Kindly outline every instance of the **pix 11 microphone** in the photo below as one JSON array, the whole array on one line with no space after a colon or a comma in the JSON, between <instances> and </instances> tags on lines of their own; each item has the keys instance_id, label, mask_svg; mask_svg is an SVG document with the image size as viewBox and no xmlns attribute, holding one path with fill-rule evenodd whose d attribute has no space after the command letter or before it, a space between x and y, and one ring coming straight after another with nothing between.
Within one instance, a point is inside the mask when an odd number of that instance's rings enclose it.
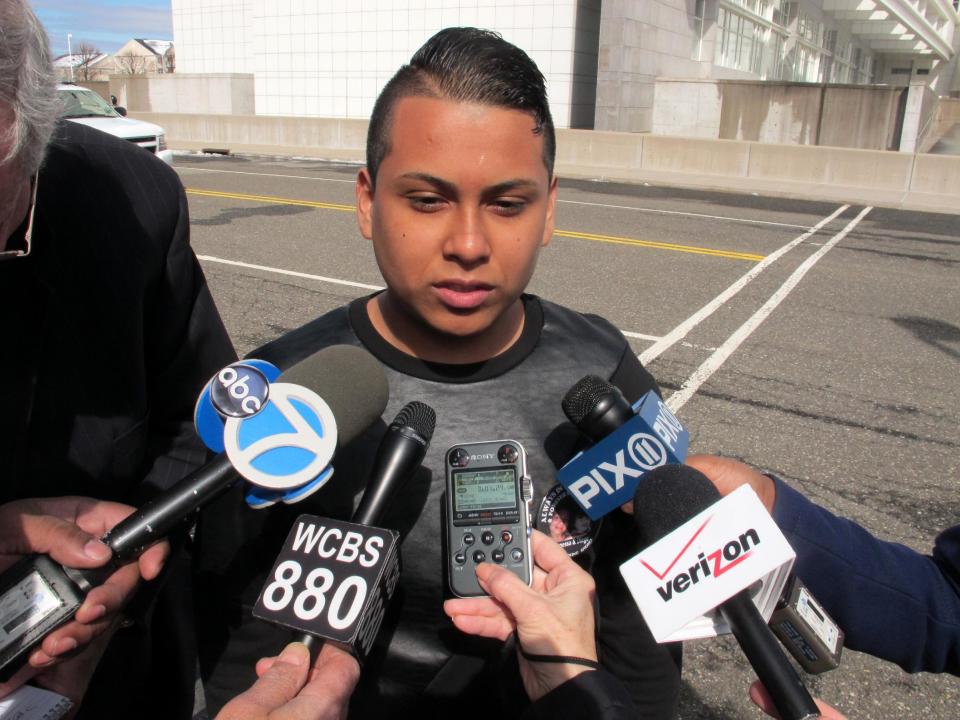
<instances>
[{"instance_id":1,"label":"pix 11 microphone","mask_svg":"<svg viewBox=\"0 0 960 720\"><path fill-rule=\"evenodd\" d=\"M646 393L634 408L627 401L619 389L599 376L588 375L575 384L563 398L562 407L568 418L594 445L573 459L558 471L557 479L593 521L633 499L635 487L645 473L664 464L681 462L685 459L690 435L653 390Z\"/></svg>"},{"instance_id":2,"label":"pix 11 microphone","mask_svg":"<svg viewBox=\"0 0 960 720\"><path fill-rule=\"evenodd\" d=\"M414 474L422 462L435 428L436 413L429 405L415 401L404 406L387 429L379 445L368 484L351 523L306 515L300 516L291 530L266 585L261 592L253 611L254 617L299 631L294 640L304 643L315 657L323 641L332 641L347 649L362 663L370 651L400 576L399 535L395 530L373 527L383 516L392 497Z\"/></svg>"},{"instance_id":3,"label":"pix 11 microphone","mask_svg":"<svg viewBox=\"0 0 960 720\"><path fill-rule=\"evenodd\" d=\"M716 609L728 623L749 662L769 693L783 720L803 720L820 717L818 708L751 599L749 589L745 589L728 598L717 597ZM695 516L713 507L722 497L705 475L685 465L666 465L650 472L637 487L634 504L636 525L644 545L653 545ZM671 593L687 591L696 583L700 589L713 587L706 579L716 580L719 573L726 572L749 556L749 540L732 540L718 552L712 575L710 569L712 554L696 561L682 578L678 575L665 586ZM697 534L711 521L708 517ZM667 568L662 575L667 576L671 568ZM697 581L697 574L704 576Z\"/></svg>"},{"instance_id":4,"label":"pix 11 microphone","mask_svg":"<svg viewBox=\"0 0 960 720\"><path fill-rule=\"evenodd\" d=\"M121 565L134 559L145 549L161 539L198 509L230 488L240 476L224 452L151 500L107 533L101 540L114 552L111 561L101 568L79 569L65 567L42 555L27 555L0 576L0 626L4 631L0 636L0 678L7 677L19 667L33 648L51 631L69 620L90 590L100 584ZM388 395L386 379L380 364L363 350L350 346L333 346L317 352L289 369L277 379L289 386L300 385L321 396L332 412L337 426L339 443L345 444L381 417Z\"/></svg>"}]
</instances>

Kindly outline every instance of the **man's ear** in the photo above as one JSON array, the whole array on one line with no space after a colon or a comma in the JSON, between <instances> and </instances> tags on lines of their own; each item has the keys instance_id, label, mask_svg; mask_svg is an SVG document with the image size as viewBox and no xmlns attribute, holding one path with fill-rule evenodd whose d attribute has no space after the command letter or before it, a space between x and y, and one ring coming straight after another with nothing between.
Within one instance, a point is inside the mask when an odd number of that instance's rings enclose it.
<instances>
[{"instance_id":1,"label":"man's ear","mask_svg":"<svg viewBox=\"0 0 960 720\"><path fill-rule=\"evenodd\" d=\"M550 243L554 230L554 215L557 193L557 184L558 180L555 174L551 180L548 193L546 221L541 246L545 247Z\"/></svg>"},{"instance_id":2,"label":"man's ear","mask_svg":"<svg viewBox=\"0 0 960 720\"><path fill-rule=\"evenodd\" d=\"M356 182L357 212L357 220L359 229L364 238L372 240L374 191L373 182L368 169L364 167L359 171Z\"/></svg>"}]
</instances>

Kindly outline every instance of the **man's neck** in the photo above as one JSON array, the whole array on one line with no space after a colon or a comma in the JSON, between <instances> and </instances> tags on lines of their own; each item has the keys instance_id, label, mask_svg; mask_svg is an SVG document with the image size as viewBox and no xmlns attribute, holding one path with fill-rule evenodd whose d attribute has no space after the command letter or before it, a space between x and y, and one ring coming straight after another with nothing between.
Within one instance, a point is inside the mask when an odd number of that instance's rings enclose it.
<instances>
[{"instance_id":1,"label":"man's neck","mask_svg":"<svg viewBox=\"0 0 960 720\"><path fill-rule=\"evenodd\" d=\"M425 361L448 364L468 364L486 361L506 351L519 339L523 332L525 317L523 301L519 298L496 323L481 335L461 337L443 334L437 332L391 302L387 291L374 296L367 303L366 310L372 325L385 341L402 352Z\"/></svg>"}]
</instances>

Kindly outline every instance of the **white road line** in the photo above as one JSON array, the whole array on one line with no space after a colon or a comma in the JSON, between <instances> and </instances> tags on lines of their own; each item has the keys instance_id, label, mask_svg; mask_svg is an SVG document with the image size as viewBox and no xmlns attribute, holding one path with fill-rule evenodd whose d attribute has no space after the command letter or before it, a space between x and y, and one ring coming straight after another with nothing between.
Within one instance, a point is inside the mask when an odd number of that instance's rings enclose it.
<instances>
[{"instance_id":1,"label":"white road line","mask_svg":"<svg viewBox=\"0 0 960 720\"><path fill-rule=\"evenodd\" d=\"M848 205L843 205L806 232L767 256L715 298L637 356L642 364L646 365L686 336L691 330L721 307L766 268L792 249L814 234L848 208Z\"/></svg>"},{"instance_id":2,"label":"white road line","mask_svg":"<svg viewBox=\"0 0 960 720\"><path fill-rule=\"evenodd\" d=\"M633 332L625 331L621 330L622 334L627 337L651 341L656 341L660 340L660 337L651 335Z\"/></svg>"},{"instance_id":3,"label":"white road line","mask_svg":"<svg viewBox=\"0 0 960 720\"><path fill-rule=\"evenodd\" d=\"M684 383L680 389L667 400L667 406L676 413L722 365L797 285L805 275L825 254L845 237L873 208L868 206L842 230L804 261L756 313L735 331Z\"/></svg>"},{"instance_id":4,"label":"white road line","mask_svg":"<svg viewBox=\"0 0 960 720\"><path fill-rule=\"evenodd\" d=\"M247 263L204 255L198 255L197 258L203 261L228 265L278 274L306 279L371 290L382 290L383 286L374 285L316 275L277 268Z\"/></svg>"},{"instance_id":5,"label":"white road line","mask_svg":"<svg viewBox=\"0 0 960 720\"><path fill-rule=\"evenodd\" d=\"M282 174L266 173L204 168L199 168L181 165L175 165L174 168L177 172L182 171L216 173L247 175L304 180L343 183L354 185L357 181L354 179L346 180L312 176L302 176Z\"/></svg>"},{"instance_id":6,"label":"white road line","mask_svg":"<svg viewBox=\"0 0 960 720\"><path fill-rule=\"evenodd\" d=\"M806 229L810 226L804 225L757 220L725 216L721 216L683 211L673 211L642 207L617 205L558 199L557 203L573 204L616 209L631 210L641 212L677 215L720 220L753 224L770 225L791 228Z\"/></svg>"},{"instance_id":7,"label":"white road line","mask_svg":"<svg viewBox=\"0 0 960 720\"><path fill-rule=\"evenodd\" d=\"M289 276L371 290L383 290L383 286L372 285L323 276L293 271L272 267L253 264L205 255L197 255L198 259L206 262L217 263ZM626 331L620 331L626 336L645 340L656 341L660 337Z\"/></svg>"}]
</instances>

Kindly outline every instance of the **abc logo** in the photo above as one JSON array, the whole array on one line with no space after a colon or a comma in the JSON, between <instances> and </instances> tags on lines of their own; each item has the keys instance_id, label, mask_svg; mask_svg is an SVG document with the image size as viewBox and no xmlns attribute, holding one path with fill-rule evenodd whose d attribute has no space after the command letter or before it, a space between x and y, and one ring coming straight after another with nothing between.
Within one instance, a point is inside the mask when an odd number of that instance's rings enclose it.
<instances>
[{"instance_id":1,"label":"abc logo","mask_svg":"<svg viewBox=\"0 0 960 720\"><path fill-rule=\"evenodd\" d=\"M256 415L242 418L232 417L227 419L224 429L224 446L231 463L241 476L255 485L273 490L285 490L305 485L321 475L333 456L337 441L337 429L333 414L326 402L310 389L297 385L279 382L271 384L269 400Z\"/></svg>"},{"instance_id":2,"label":"abc logo","mask_svg":"<svg viewBox=\"0 0 960 720\"><path fill-rule=\"evenodd\" d=\"M252 416L260 412L269 397L270 386L265 375L255 368L243 363L236 363L224 368L215 376L210 385L210 400L217 412L225 418L242 418Z\"/></svg>"}]
</instances>

